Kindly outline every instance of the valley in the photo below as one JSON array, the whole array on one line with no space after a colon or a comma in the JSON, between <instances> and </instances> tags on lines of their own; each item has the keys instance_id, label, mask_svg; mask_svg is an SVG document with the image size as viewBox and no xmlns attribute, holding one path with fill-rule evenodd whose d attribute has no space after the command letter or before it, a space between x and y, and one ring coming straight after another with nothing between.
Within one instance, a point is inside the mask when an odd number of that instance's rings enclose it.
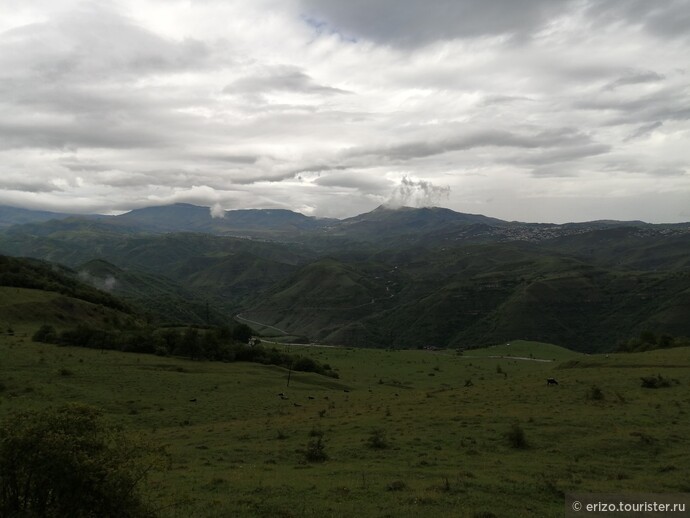
<instances>
[{"instance_id":1,"label":"valley","mask_svg":"<svg viewBox=\"0 0 690 518\"><path fill-rule=\"evenodd\" d=\"M652 225L641 222L600 221L559 225L510 222L437 208L380 208L346 220L316 219L288 211L268 210L226 211L224 217L212 217L208 208L182 204L142 209L118 216L72 216L46 221L44 212L30 222L30 211L21 212L14 226L10 217L0 235L0 254L33 257L65 265L96 287L106 288L141 308L162 323L220 324L238 314L304 340L328 344L373 347L469 347L518 338L548 342L585 352L607 351L645 331L690 336L690 224Z\"/></svg>"}]
</instances>

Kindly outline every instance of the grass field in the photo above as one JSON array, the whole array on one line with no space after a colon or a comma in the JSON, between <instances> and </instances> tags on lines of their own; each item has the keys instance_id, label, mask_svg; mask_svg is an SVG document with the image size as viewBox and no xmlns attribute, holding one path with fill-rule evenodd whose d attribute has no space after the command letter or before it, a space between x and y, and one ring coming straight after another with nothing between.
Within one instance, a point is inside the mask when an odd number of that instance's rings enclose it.
<instances>
[{"instance_id":1,"label":"grass field","mask_svg":"<svg viewBox=\"0 0 690 518\"><path fill-rule=\"evenodd\" d=\"M147 493L166 517L272 516L508 517L563 516L563 492L690 492L687 474L690 463L690 349L676 349L636 354L582 355L546 344L519 342L466 352L406 350L397 351L289 346L290 350L330 364L339 370L340 380L293 371L288 388L286 369L245 363L225 364L31 343L31 328L15 325L13 334L0 337L0 417L10 412L80 401L101 408L106 418L167 446L170 469L152 474ZM321 434L328 459L324 462L307 462L303 450ZM672 382L670 387L642 389L640 377L659 375ZM517 422L528 444L520 449L506 435ZM545 386L548 377L558 378L559 386Z\"/></svg>"}]
</instances>

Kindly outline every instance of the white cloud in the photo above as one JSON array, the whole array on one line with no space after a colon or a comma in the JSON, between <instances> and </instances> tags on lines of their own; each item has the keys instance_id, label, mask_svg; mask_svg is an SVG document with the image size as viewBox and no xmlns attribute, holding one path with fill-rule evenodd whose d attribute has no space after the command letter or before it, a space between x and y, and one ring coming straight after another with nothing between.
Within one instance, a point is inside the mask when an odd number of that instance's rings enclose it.
<instances>
[{"instance_id":1,"label":"white cloud","mask_svg":"<svg viewBox=\"0 0 690 518\"><path fill-rule=\"evenodd\" d=\"M225 211L220 203L215 203L210 209L210 214L212 218L217 219L221 219L225 217Z\"/></svg>"}]
</instances>

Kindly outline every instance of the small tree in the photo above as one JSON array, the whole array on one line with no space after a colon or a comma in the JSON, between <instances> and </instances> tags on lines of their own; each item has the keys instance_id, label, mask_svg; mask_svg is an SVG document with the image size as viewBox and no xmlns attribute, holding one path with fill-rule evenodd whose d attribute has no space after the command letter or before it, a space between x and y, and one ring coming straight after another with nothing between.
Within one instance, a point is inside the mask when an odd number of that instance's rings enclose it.
<instances>
[{"instance_id":1,"label":"small tree","mask_svg":"<svg viewBox=\"0 0 690 518\"><path fill-rule=\"evenodd\" d=\"M102 424L97 409L82 405L70 405L61 408L32 414L26 413L12 415L0 425L0 516L32 518L36 517L55 518L68 516L77 518L114 517L136 518L154 516L153 512L145 505L137 489L147 473L156 463L151 449L126 437L117 431Z\"/></svg>"}]
</instances>

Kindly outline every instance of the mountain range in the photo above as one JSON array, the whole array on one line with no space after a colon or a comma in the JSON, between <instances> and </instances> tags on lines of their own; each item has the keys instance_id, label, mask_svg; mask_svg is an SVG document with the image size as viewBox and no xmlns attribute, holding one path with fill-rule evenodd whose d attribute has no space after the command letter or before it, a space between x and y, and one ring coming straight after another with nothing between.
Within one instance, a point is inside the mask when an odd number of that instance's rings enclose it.
<instances>
[{"instance_id":1,"label":"mountain range","mask_svg":"<svg viewBox=\"0 0 690 518\"><path fill-rule=\"evenodd\" d=\"M79 216L0 207L0 254L39 258L70 267L96 287L116 295L165 321L197 323L236 316L280 330L289 335L334 344L382 347L424 346L463 347L522 338L549 342L584 351L606 350L644 331L690 336L690 223L657 225L640 222L599 221L561 225L512 222L440 208L380 207L370 212L342 220L316 218L285 210L236 210L217 213L206 207L178 204L136 210L117 216Z\"/></svg>"}]
</instances>

